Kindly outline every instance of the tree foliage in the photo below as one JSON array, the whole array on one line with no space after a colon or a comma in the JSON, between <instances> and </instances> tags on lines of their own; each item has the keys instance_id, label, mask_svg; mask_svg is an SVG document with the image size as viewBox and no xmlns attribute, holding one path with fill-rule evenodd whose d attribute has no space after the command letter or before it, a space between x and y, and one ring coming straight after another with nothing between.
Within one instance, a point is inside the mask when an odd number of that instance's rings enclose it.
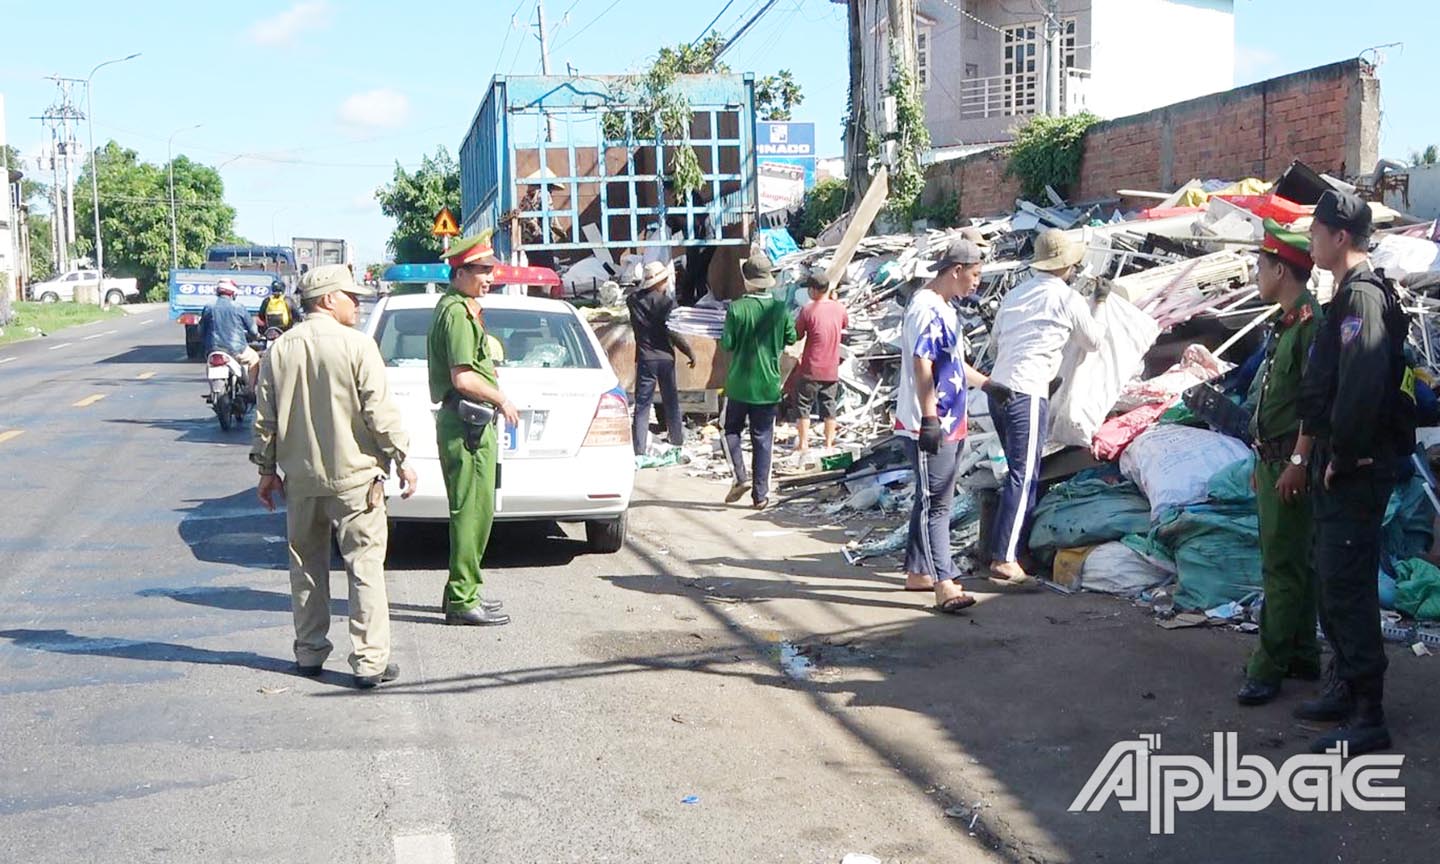
<instances>
[{"instance_id":1,"label":"tree foliage","mask_svg":"<svg viewBox=\"0 0 1440 864\"><path fill-rule=\"evenodd\" d=\"M1095 115L1085 112L1070 116L1037 116L1018 129L1014 142L1010 145L1006 176L1020 179L1022 197L1033 202L1048 202L1044 187L1051 186L1064 197L1078 181L1086 131L1101 119Z\"/></svg>"},{"instance_id":2,"label":"tree foliage","mask_svg":"<svg viewBox=\"0 0 1440 864\"><path fill-rule=\"evenodd\" d=\"M1437 149L1437 145L1433 144L1428 146L1422 151L1412 151L1410 158L1410 167L1423 167L1433 165L1440 163L1440 149Z\"/></svg>"},{"instance_id":3,"label":"tree foliage","mask_svg":"<svg viewBox=\"0 0 1440 864\"><path fill-rule=\"evenodd\" d=\"M442 242L430 233L436 214L447 205L457 217L461 217L460 174L458 165L444 146L439 146L433 156L424 156L421 165L412 173L397 162L392 181L376 189L375 197L385 215L396 221L387 246L397 263L434 262L442 252Z\"/></svg>"},{"instance_id":4,"label":"tree foliage","mask_svg":"<svg viewBox=\"0 0 1440 864\"><path fill-rule=\"evenodd\" d=\"M11 145L5 145L5 160L12 169L21 171L24 175L21 181L21 192L22 202L30 207L28 226L30 261L29 271L32 281L42 281L53 276L51 225L49 216L37 210L37 205L44 204L48 210L49 187L38 179L38 170L31 171L17 149Z\"/></svg>"},{"instance_id":5,"label":"tree foliage","mask_svg":"<svg viewBox=\"0 0 1440 864\"><path fill-rule=\"evenodd\" d=\"M887 93L896 100L896 131L893 137L896 145L896 152L890 175L887 208L892 214L909 214L918 201L925 185L924 169L920 160L930 148L931 140L925 121L924 104L914 78L909 71L897 65L892 71Z\"/></svg>"},{"instance_id":6,"label":"tree foliage","mask_svg":"<svg viewBox=\"0 0 1440 864\"><path fill-rule=\"evenodd\" d=\"M805 195L802 206L795 217L793 234L798 242L803 243L806 238L817 238L822 230L845 212L848 185L845 180L833 178L821 179Z\"/></svg>"},{"instance_id":7,"label":"tree foliage","mask_svg":"<svg viewBox=\"0 0 1440 864\"><path fill-rule=\"evenodd\" d=\"M730 74L732 70L728 65L717 61L717 56L728 40L717 31L713 31L693 44L681 43L675 46L662 48L657 57L657 66L670 70L677 74ZM786 121L792 119L793 109L804 102L802 89L789 70L781 70L777 73L758 79L755 86L757 116L763 121Z\"/></svg>"},{"instance_id":8,"label":"tree foliage","mask_svg":"<svg viewBox=\"0 0 1440 864\"><path fill-rule=\"evenodd\" d=\"M167 166L140 161L137 152L111 141L96 153L106 274L138 280L142 291L157 292L168 280L171 262L170 200ZM216 169L180 155L173 160L177 260L181 268L203 266L208 246L238 241L234 231L235 209L224 202L223 180ZM76 228L82 251L94 248L94 220L91 197L90 167L88 162L75 184Z\"/></svg>"}]
</instances>

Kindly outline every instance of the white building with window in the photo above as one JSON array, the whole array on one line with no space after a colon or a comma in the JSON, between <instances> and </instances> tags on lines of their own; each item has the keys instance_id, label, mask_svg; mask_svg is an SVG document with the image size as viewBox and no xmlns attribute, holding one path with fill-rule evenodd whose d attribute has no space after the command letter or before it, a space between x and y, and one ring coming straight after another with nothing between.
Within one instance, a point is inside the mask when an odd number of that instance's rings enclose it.
<instances>
[{"instance_id":1,"label":"white building with window","mask_svg":"<svg viewBox=\"0 0 1440 864\"><path fill-rule=\"evenodd\" d=\"M918 78L924 94L927 122L935 149L1010 141L1012 130L1030 116L1045 113L1074 114L1087 109L1107 119L1128 115L1234 87L1234 0L1058 0L1052 26L1048 0L917 0L915 26ZM1060 104L1057 111L1046 111L1047 27L1059 27L1061 49ZM887 21L862 21L866 53L872 52L887 69ZM880 3L876 14L883 17L885 4Z\"/></svg>"}]
</instances>

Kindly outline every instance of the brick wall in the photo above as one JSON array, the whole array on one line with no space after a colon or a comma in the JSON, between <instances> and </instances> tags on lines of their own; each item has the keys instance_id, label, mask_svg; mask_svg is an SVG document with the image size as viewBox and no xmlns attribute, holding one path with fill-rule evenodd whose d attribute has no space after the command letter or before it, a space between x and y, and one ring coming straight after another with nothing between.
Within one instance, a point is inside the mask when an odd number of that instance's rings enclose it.
<instances>
[{"instance_id":1,"label":"brick wall","mask_svg":"<svg viewBox=\"0 0 1440 864\"><path fill-rule=\"evenodd\" d=\"M1119 188L1169 191L1192 178L1239 179L1252 176L1273 180L1296 158L1317 170L1344 177L1370 171L1377 158L1379 88L1372 67L1358 60L1349 60L1095 125L1086 135L1079 188L1071 190L1071 201L1111 198ZM929 167L924 201L931 204L956 195L962 217L994 215L1012 210L1019 183L1003 177L1005 158L994 150Z\"/></svg>"}]
</instances>

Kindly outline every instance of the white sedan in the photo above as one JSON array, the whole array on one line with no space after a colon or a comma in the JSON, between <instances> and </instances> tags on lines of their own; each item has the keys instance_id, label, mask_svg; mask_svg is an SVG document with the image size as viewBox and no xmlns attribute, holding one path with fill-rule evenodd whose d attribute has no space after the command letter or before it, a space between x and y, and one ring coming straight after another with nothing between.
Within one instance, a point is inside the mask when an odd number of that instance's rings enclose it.
<instances>
[{"instance_id":1,"label":"white sedan","mask_svg":"<svg viewBox=\"0 0 1440 864\"><path fill-rule=\"evenodd\" d=\"M597 338L573 307L561 301L508 294L491 294L481 299L487 333L500 341L503 359L498 365L499 384L520 412L520 424L511 428L499 417L501 439L496 520L531 520L584 521L587 539L593 551L614 552L623 546L635 472L627 398ZM386 363L390 389L404 417L411 442L409 464L418 474L418 492L408 500L399 497L398 481L392 477L387 488L390 516L395 521L447 521L449 509L437 448L434 415L439 408L428 392L427 335L439 293L393 295L379 300L363 329L376 340Z\"/></svg>"}]
</instances>

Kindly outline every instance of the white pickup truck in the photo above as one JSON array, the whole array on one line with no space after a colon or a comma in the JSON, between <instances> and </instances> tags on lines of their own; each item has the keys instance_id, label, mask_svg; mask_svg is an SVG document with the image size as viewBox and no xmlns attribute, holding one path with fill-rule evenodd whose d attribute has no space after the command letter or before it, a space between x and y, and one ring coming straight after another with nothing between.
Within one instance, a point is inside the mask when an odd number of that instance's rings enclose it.
<instances>
[{"instance_id":1,"label":"white pickup truck","mask_svg":"<svg viewBox=\"0 0 1440 864\"><path fill-rule=\"evenodd\" d=\"M97 271L84 269L70 271L45 282L32 284L29 290L31 299L49 303L76 300L77 288L99 288L96 294L97 300L111 307L138 300L140 294L137 282L134 278L105 278L102 284Z\"/></svg>"}]
</instances>

